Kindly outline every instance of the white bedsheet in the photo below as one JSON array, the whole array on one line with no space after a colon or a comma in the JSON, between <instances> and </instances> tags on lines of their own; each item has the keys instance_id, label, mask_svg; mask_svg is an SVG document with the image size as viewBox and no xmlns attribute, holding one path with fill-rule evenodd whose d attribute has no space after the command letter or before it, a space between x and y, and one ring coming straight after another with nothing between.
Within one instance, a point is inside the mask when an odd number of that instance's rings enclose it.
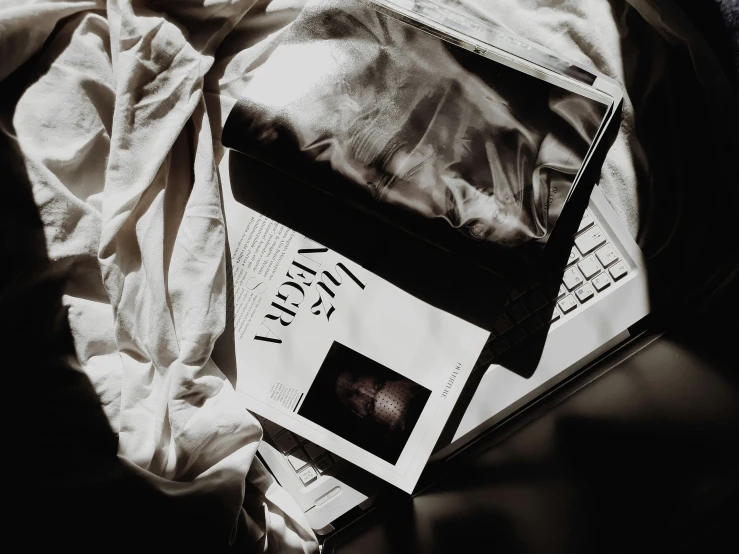
<instances>
[{"instance_id":1,"label":"white bedsheet","mask_svg":"<svg viewBox=\"0 0 739 554\"><path fill-rule=\"evenodd\" d=\"M150 11L128 2L50 2L6 7L0 12L1 76L6 76L34 53L35 78L19 99L12 122L45 228L49 257L58 269L69 271L70 278L66 298L79 361L93 383L119 441L119 454L157 487L173 494L216 494L231 511L235 528L238 517L248 518L254 542L271 552L311 552L318 546L300 508L254 458L262 430L256 420L239 405L231 385L210 358L213 344L224 328L226 291L224 227L210 119L203 92L204 75L212 68L216 48L254 3L177 1L160 3ZM247 477L256 491L242 505ZM61 25L47 44L43 44L58 21Z\"/></svg>"},{"instance_id":2,"label":"white bedsheet","mask_svg":"<svg viewBox=\"0 0 739 554\"><path fill-rule=\"evenodd\" d=\"M253 543L266 552L315 552L316 540L297 504L270 477L254 456L262 433L256 420L238 404L233 387L211 358L212 347L224 328L226 295L225 229L219 194L220 129L243 84L263 60L303 2L284 0L265 2L227 0L17 2L0 0L0 82L25 63L32 63L34 77L21 94L12 119L14 132L6 121L0 129L16 136L45 228L49 256L56 268L70 275L65 298L80 364L92 381L119 441L119 455L159 488L185 495L204 492L219 497L229 507L234 521L246 517ZM649 186L649 166L633 127L635 118L663 67L657 43L651 57L632 64L638 46L627 47L626 2L511 0L478 0L469 7L522 35L577 60L589 61L622 83L629 83L621 132L605 164L601 185L634 236L641 230L637 188ZM660 31L681 42L688 34L663 8L662 1L631 0L643 16ZM693 59L711 75L698 49ZM255 485L244 499L244 479Z\"/></svg>"}]
</instances>

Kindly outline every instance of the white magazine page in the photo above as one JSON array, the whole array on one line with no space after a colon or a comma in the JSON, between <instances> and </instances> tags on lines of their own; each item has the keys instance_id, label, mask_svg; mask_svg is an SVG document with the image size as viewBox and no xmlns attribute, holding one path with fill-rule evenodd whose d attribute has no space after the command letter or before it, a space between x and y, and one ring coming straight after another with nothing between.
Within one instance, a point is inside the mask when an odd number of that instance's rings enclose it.
<instances>
[{"instance_id":1,"label":"white magazine page","mask_svg":"<svg viewBox=\"0 0 739 554\"><path fill-rule=\"evenodd\" d=\"M421 301L342 256L235 201L228 182L223 182L224 202L232 260L234 307L233 321L237 368L237 386L246 407L410 493L413 489L488 336L487 331ZM228 163L223 162L222 175L228 175Z\"/></svg>"}]
</instances>

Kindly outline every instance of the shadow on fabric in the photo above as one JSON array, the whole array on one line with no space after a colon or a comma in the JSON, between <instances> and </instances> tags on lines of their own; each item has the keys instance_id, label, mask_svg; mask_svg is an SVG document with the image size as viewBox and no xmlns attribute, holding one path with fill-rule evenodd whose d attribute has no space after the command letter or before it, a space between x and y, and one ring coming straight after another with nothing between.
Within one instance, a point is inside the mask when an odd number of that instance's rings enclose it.
<instances>
[{"instance_id":1,"label":"shadow on fabric","mask_svg":"<svg viewBox=\"0 0 739 554\"><path fill-rule=\"evenodd\" d=\"M79 551L131 552L136 550L155 551L247 552L247 530L240 529L234 544L228 545L235 524L230 511L209 497L193 495L177 499L155 490L117 458L118 439L111 428L88 376L76 367L75 348L62 299L66 279L49 261L42 223L21 156L10 137L13 133L7 122L12 120L15 84L24 77L20 69L0 85L0 103L6 128L0 130L0 164L3 168L5 198L0 203L0 256L6 269L0 272L0 337L10 380L5 386L22 400L11 417L20 441L12 446L22 471L9 474L14 524L8 529L15 545L22 544L33 550L74 548Z\"/></svg>"}]
</instances>

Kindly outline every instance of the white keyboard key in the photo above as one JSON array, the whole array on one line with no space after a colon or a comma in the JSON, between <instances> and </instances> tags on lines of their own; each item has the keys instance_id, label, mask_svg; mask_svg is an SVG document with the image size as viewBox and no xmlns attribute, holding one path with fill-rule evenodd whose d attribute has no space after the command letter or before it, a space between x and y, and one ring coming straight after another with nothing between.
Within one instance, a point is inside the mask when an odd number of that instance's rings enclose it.
<instances>
[{"instance_id":1,"label":"white keyboard key","mask_svg":"<svg viewBox=\"0 0 739 554\"><path fill-rule=\"evenodd\" d=\"M494 325L494 329L497 334L500 335L508 331L513 325L510 320L506 314L501 314Z\"/></svg>"},{"instance_id":2,"label":"white keyboard key","mask_svg":"<svg viewBox=\"0 0 739 554\"><path fill-rule=\"evenodd\" d=\"M491 360L495 357L495 352L493 349L493 343L489 341L484 348L478 360L481 363L485 364L489 364Z\"/></svg>"},{"instance_id":3,"label":"white keyboard key","mask_svg":"<svg viewBox=\"0 0 739 554\"><path fill-rule=\"evenodd\" d=\"M318 477L314 469L310 465L304 469L297 474L304 485L307 485Z\"/></svg>"},{"instance_id":4,"label":"white keyboard key","mask_svg":"<svg viewBox=\"0 0 739 554\"><path fill-rule=\"evenodd\" d=\"M602 273L593 279L592 283L595 289L599 292L610 286L611 282L606 273Z\"/></svg>"},{"instance_id":5,"label":"white keyboard key","mask_svg":"<svg viewBox=\"0 0 739 554\"><path fill-rule=\"evenodd\" d=\"M558 306L562 313L566 314L571 311L577 307L577 303L571 295L568 295L558 302Z\"/></svg>"},{"instance_id":6,"label":"white keyboard key","mask_svg":"<svg viewBox=\"0 0 739 554\"><path fill-rule=\"evenodd\" d=\"M328 453L323 456L315 461L315 466L318 472L322 474L334 464L333 460Z\"/></svg>"},{"instance_id":7,"label":"white keyboard key","mask_svg":"<svg viewBox=\"0 0 739 554\"><path fill-rule=\"evenodd\" d=\"M583 275L584 275L585 279L589 280L596 274L601 270L593 255L590 255L579 262L578 266Z\"/></svg>"},{"instance_id":8,"label":"white keyboard key","mask_svg":"<svg viewBox=\"0 0 739 554\"><path fill-rule=\"evenodd\" d=\"M534 312L538 311L544 307L548 304L547 300L540 290L536 289L530 291L525 300L528 307Z\"/></svg>"},{"instance_id":9,"label":"white keyboard key","mask_svg":"<svg viewBox=\"0 0 739 554\"><path fill-rule=\"evenodd\" d=\"M271 436L274 437L282 431L283 429L281 426L267 419L263 419L262 422L263 429Z\"/></svg>"},{"instance_id":10,"label":"white keyboard key","mask_svg":"<svg viewBox=\"0 0 739 554\"><path fill-rule=\"evenodd\" d=\"M306 465L309 461L308 455L306 453L301 447L288 455L287 454L287 459L295 470L297 471Z\"/></svg>"},{"instance_id":11,"label":"white keyboard key","mask_svg":"<svg viewBox=\"0 0 739 554\"><path fill-rule=\"evenodd\" d=\"M528 289L521 287L523 288L514 287L509 290L510 300L515 300L522 296L526 291Z\"/></svg>"},{"instance_id":12,"label":"white keyboard key","mask_svg":"<svg viewBox=\"0 0 739 554\"><path fill-rule=\"evenodd\" d=\"M574 248L570 251L567 263L567 266L571 265L576 262L577 262L579 258L579 254L576 249L576 248L572 247Z\"/></svg>"},{"instance_id":13,"label":"white keyboard key","mask_svg":"<svg viewBox=\"0 0 739 554\"><path fill-rule=\"evenodd\" d=\"M504 337L499 337L492 345L493 349L497 355L501 355L511 348L509 341Z\"/></svg>"},{"instance_id":14,"label":"white keyboard key","mask_svg":"<svg viewBox=\"0 0 739 554\"><path fill-rule=\"evenodd\" d=\"M325 449L311 442L307 442L304 446L311 458L316 458L324 452L325 452Z\"/></svg>"},{"instance_id":15,"label":"white keyboard key","mask_svg":"<svg viewBox=\"0 0 739 554\"><path fill-rule=\"evenodd\" d=\"M628 267L622 260L609 269L610 274L614 281L618 280L625 276L628 272Z\"/></svg>"},{"instance_id":16,"label":"white keyboard key","mask_svg":"<svg viewBox=\"0 0 739 554\"><path fill-rule=\"evenodd\" d=\"M598 225L593 225L593 226L575 239L575 243L578 249L583 256L588 254L605 243L607 238Z\"/></svg>"},{"instance_id":17,"label":"white keyboard key","mask_svg":"<svg viewBox=\"0 0 739 554\"><path fill-rule=\"evenodd\" d=\"M559 289L557 296L557 300L558 299L562 297L567 294L567 290L564 284L560 284Z\"/></svg>"},{"instance_id":18,"label":"white keyboard key","mask_svg":"<svg viewBox=\"0 0 739 554\"><path fill-rule=\"evenodd\" d=\"M553 310L550 320L551 323L553 323L560 319L561 315L557 307L556 306Z\"/></svg>"},{"instance_id":19,"label":"white keyboard key","mask_svg":"<svg viewBox=\"0 0 739 554\"><path fill-rule=\"evenodd\" d=\"M508 333L507 338L515 344L520 342L524 340L527 336L525 331L520 327L515 327Z\"/></svg>"},{"instance_id":20,"label":"white keyboard key","mask_svg":"<svg viewBox=\"0 0 739 554\"><path fill-rule=\"evenodd\" d=\"M579 226L578 231L579 232L591 226L594 222L593 217L589 210L586 210L581 221Z\"/></svg>"},{"instance_id":21,"label":"white keyboard key","mask_svg":"<svg viewBox=\"0 0 739 554\"><path fill-rule=\"evenodd\" d=\"M509 306L507 310L509 314L513 319L516 324L520 323L530 316L531 314L530 310L521 302L515 302Z\"/></svg>"},{"instance_id":22,"label":"white keyboard key","mask_svg":"<svg viewBox=\"0 0 739 554\"><path fill-rule=\"evenodd\" d=\"M578 286L584 282L584 280L581 274L576 267L573 267L567 270L566 270L563 276L563 281L568 290L571 291Z\"/></svg>"},{"instance_id":23,"label":"white keyboard key","mask_svg":"<svg viewBox=\"0 0 739 554\"><path fill-rule=\"evenodd\" d=\"M596 251L596 255L603 267L607 267L619 259L618 255L614 249L612 245L609 244Z\"/></svg>"},{"instance_id":24,"label":"white keyboard key","mask_svg":"<svg viewBox=\"0 0 739 554\"><path fill-rule=\"evenodd\" d=\"M537 315L533 315L535 316L531 317L524 322L524 327L526 331L529 335L533 335L543 328L543 324Z\"/></svg>"},{"instance_id":25,"label":"white keyboard key","mask_svg":"<svg viewBox=\"0 0 739 554\"><path fill-rule=\"evenodd\" d=\"M594 292L590 284L587 283L584 285L575 292L575 294L582 304L594 296Z\"/></svg>"},{"instance_id":26,"label":"white keyboard key","mask_svg":"<svg viewBox=\"0 0 739 554\"><path fill-rule=\"evenodd\" d=\"M276 445L280 448L282 452L286 452L290 450L298 444L298 443L294 437L290 432L286 431L278 436L273 438Z\"/></svg>"}]
</instances>

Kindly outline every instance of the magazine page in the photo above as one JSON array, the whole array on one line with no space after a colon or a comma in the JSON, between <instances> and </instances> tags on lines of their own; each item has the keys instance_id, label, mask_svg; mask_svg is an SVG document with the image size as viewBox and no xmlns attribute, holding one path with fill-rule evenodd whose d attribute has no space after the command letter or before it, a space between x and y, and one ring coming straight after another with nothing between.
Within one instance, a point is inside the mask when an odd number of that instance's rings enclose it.
<instances>
[{"instance_id":1,"label":"magazine page","mask_svg":"<svg viewBox=\"0 0 739 554\"><path fill-rule=\"evenodd\" d=\"M229 186L224 184L224 200L232 262L234 309L232 313L237 366L237 387L247 408L273 421L395 485L411 493L488 335L484 330L417 299L345 257L233 200Z\"/></svg>"},{"instance_id":2,"label":"magazine page","mask_svg":"<svg viewBox=\"0 0 739 554\"><path fill-rule=\"evenodd\" d=\"M478 260L495 260L500 250L519 253L528 248L538 252L547 241L609 111L609 102L581 87L576 90L553 77L528 73L445 41L380 12L356 0L310 0L265 64L255 74L226 122L223 143L299 176L311 185L328 189L382 213L389 213L396 223L425 237L430 236L422 221L446 224L433 240L457 250L463 236L465 244L494 245L498 250L479 248L471 255Z\"/></svg>"},{"instance_id":3,"label":"magazine page","mask_svg":"<svg viewBox=\"0 0 739 554\"><path fill-rule=\"evenodd\" d=\"M234 200L229 184L224 183L224 198L233 276L233 323L237 368L237 389L241 394L246 408L281 425L404 490L411 493L488 335L483 329L421 301L341 255Z\"/></svg>"}]
</instances>

